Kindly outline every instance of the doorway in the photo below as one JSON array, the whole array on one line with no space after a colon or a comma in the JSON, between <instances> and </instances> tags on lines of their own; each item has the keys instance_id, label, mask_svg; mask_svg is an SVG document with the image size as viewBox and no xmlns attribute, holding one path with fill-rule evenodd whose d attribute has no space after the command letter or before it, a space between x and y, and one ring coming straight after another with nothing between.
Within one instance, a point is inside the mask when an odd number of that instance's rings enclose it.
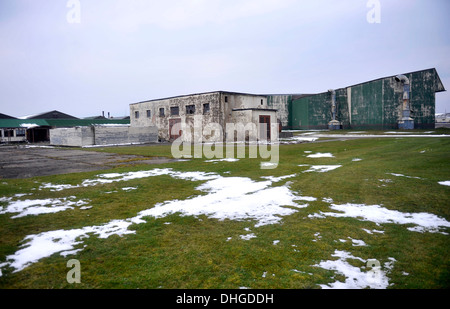
<instances>
[{"instance_id":1,"label":"doorway","mask_svg":"<svg viewBox=\"0 0 450 309\"><path fill-rule=\"evenodd\" d=\"M270 120L270 116L266 115L260 115L259 117L259 121L260 131L259 129L260 140L269 141L271 140L271 131Z\"/></svg>"},{"instance_id":2,"label":"doorway","mask_svg":"<svg viewBox=\"0 0 450 309\"><path fill-rule=\"evenodd\" d=\"M179 118L175 119L169 119L169 136L170 140L174 140L179 138L182 134L181 125L181 119Z\"/></svg>"}]
</instances>

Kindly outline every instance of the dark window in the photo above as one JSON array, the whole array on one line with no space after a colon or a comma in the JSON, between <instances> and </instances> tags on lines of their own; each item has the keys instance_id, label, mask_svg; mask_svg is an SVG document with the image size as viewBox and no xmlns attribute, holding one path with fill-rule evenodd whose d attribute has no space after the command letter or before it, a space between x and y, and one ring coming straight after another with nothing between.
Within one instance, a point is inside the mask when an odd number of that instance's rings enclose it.
<instances>
[{"instance_id":1,"label":"dark window","mask_svg":"<svg viewBox=\"0 0 450 309\"><path fill-rule=\"evenodd\" d=\"M261 105L263 105L263 99L261 99Z\"/></svg>"},{"instance_id":2,"label":"dark window","mask_svg":"<svg viewBox=\"0 0 450 309\"><path fill-rule=\"evenodd\" d=\"M170 107L170 111L172 116L176 116L179 115L179 107L177 106L173 106L175 107Z\"/></svg>"},{"instance_id":3,"label":"dark window","mask_svg":"<svg viewBox=\"0 0 450 309\"><path fill-rule=\"evenodd\" d=\"M24 137L26 134L26 129L17 129L16 132L16 136L19 137Z\"/></svg>"},{"instance_id":4,"label":"dark window","mask_svg":"<svg viewBox=\"0 0 450 309\"><path fill-rule=\"evenodd\" d=\"M206 114L210 112L210 105L209 103L205 103L204 105L203 103L203 114Z\"/></svg>"},{"instance_id":5,"label":"dark window","mask_svg":"<svg viewBox=\"0 0 450 309\"><path fill-rule=\"evenodd\" d=\"M195 105L189 105L187 106L186 107L186 114L195 114Z\"/></svg>"},{"instance_id":6,"label":"dark window","mask_svg":"<svg viewBox=\"0 0 450 309\"><path fill-rule=\"evenodd\" d=\"M147 110L146 113L147 111L147 118L151 118L151 110Z\"/></svg>"},{"instance_id":7,"label":"dark window","mask_svg":"<svg viewBox=\"0 0 450 309\"><path fill-rule=\"evenodd\" d=\"M135 111L135 119L138 119L139 117L139 111Z\"/></svg>"},{"instance_id":8,"label":"dark window","mask_svg":"<svg viewBox=\"0 0 450 309\"><path fill-rule=\"evenodd\" d=\"M160 108L159 111L159 115L160 117L164 117L165 116L165 112L164 108Z\"/></svg>"},{"instance_id":9,"label":"dark window","mask_svg":"<svg viewBox=\"0 0 450 309\"><path fill-rule=\"evenodd\" d=\"M4 137L14 137L14 130L10 129L6 129L5 131L4 129Z\"/></svg>"},{"instance_id":10,"label":"dark window","mask_svg":"<svg viewBox=\"0 0 450 309\"><path fill-rule=\"evenodd\" d=\"M225 96L224 99L225 99L225 103L229 102L228 101L228 96Z\"/></svg>"}]
</instances>

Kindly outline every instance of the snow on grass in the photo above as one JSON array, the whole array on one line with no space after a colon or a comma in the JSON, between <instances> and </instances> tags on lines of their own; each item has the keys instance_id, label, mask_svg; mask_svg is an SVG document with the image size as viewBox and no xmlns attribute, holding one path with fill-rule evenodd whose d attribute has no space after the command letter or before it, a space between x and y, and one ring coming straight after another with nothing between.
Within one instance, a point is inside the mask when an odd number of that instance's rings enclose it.
<instances>
[{"instance_id":1,"label":"snow on grass","mask_svg":"<svg viewBox=\"0 0 450 309\"><path fill-rule=\"evenodd\" d=\"M197 189L210 194L195 197L190 199L181 201L177 200L167 202L155 205L155 207L140 213L141 217L151 216L157 218L163 217L175 213L180 213L187 216L207 215L208 217L223 220L227 219L234 220L257 220L255 227L278 223L282 220L280 216L287 216L297 211L283 206L291 206L300 207L294 202L300 198L293 194L287 186L271 187L272 181L255 182L248 178L236 177L218 177L217 179L211 180L197 187Z\"/></svg>"},{"instance_id":2,"label":"snow on grass","mask_svg":"<svg viewBox=\"0 0 450 309\"><path fill-rule=\"evenodd\" d=\"M235 162L239 161L239 159L233 158L222 158L224 159L219 159L207 160L204 162L212 162L216 163L219 162Z\"/></svg>"},{"instance_id":3,"label":"snow on grass","mask_svg":"<svg viewBox=\"0 0 450 309\"><path fill-rule=\"evenodd\" d=\"M13 213L17 213L17 215L10 217L13 219L23 217L30 215L37 215L44 214L55 213L82 206L86 205L90 202L82 200L72 201L77 197L73 197L57 199L19 200L13 201L13 198L1 198L0 201L9 203L4 207L0 207L0 214Z\"/></svg>"},{"instance_id":4,"label":"snow on grass","mask_svg":"<svg viewBox=\"0 0 450 309\"><path fill-rule=\"evenodd\" d=\"M336 169L342 166L343 165L311 165L309 169L305 171L303 171L303 173L312 172L318 172L322 173L331 171ZM307 165L301 164L303 165L298 165L301 166L309 166Z\"/></svg>"},{"instance_id":5,"label":"snow on grass","mask_svg":"<svg viewBox=\"0 0 450 309\"><path fill-rule=\"evenodd\" d=\"M196 216L203 215L220 220L256 220L255 227L279 223L283 217L298 211L284 206L293 206L297 208L307 207L307 205L298 205L295 201L302 198L291 191L287 185L275 187L271 187L273 181L269 180L257 182L245 177L223 177L217 174L198 172L177 172L170 169L157 169L149 171L128 173L121 174L117 173L100 175L99 178L83 182L83 185L91 185L161 175L169 175L175 178L193 181L202 180L206 182L195 188L207 194L183 200L173 200L157 204L152 208L140 212L134 217L123 220L114 220L104 225L83 227L79 229L50 231L28 236L24 239L20 250L6 258L7 262L0 264L0 269L6 267L14 268L16 273L43 258L59 253L64 256L75 253L82 249L74 248L82 243L82 239L95 235L100 238L107 238L112 235L122 236L128 234L132 234L136 232L128 229L131 225L145 223L144 217L162 218L170 214L179 213L183 216ZM241 236L242 240L256 237L253 233Z\"/></svg>"},{"instance_id":6,"label":"snow on grass","mask_svg":"<svg viewBox=\"0 0 450 309\"><path fill-rule=\"evenodd\" d=\"M448 186L450 186L450 181L443 181L438 183L441 185Z\"/></svg>"},{"instance_id":7,"label":"snow on grass","mask_svg":"<svg viewBox=\"0 0 450 309\"><path fill-rule=\"evenodd\" d=\"M416 232L426 232L448 234L440 231L441 228L450 227L450 223L444 219L433 214L427 213L405 213L398 211L385 208L378 205L353 204L349 203L348 204L340 205L333 204L329 207L334 210L339 211L339 213L333 212L321 212L318 214L310 215L309 218L323 218L327 216L336 217L350 217L360 219L364 221L370 221L379 224L389 223L402 224L414 224L416 227L409 227L408 230Z\"/></svg>"},{"instance_id":8,"label":"snow on grass","mask_svg":"<svg viewBox=\"0 0 450 309\"><path fill-rule=\"evenodd\" d=\"M337 260L333 260L321 261L320 263L312 266L334 271L346 277L344 282L337 281L328 285L319 285L324 289L362 289L366 288L379 289L386 289L389 285L389 279L385 274L392 269L395 259L389 258L390 261L385 263L384 267L387 271L384 273L380 266L376 266L364 273L361 268L351 265L347 260L356 260L365 263L368 265L380 265L372 260L366 260L359 257L355 257L350 252L335 250L334 254L332 254L332 257L337 257Z\"/></svg>"},{"instance_id":9,"label":"snow on grass","mask_svg":"<svg viewBox=\"0 0 450 309\"><path fill-rule=\"evenodd\" d=\"M114 173L104 174L98 175L98 178L85 180L80 184L76 185L64 184L59 184L43 183L39 189L50 189L50 191L60 191L68 189L78 188L85 187L94 186L102 184L108 184L116 182L129 181L129 180L146 178L164 175L168 175L175 178L195 181L198 180L206 180L215 178L218 175L213 173L197 172L185 172L185 173L173 171L172 169L167 168L165 169L155 169L147 171L143 171L122 173Z\"/></svg>"},{"instance_id":10,"label":"snow on grass","mask_svg":"<svg viewBox=\"0 0 450 309\"><path fill-rule=\"evenodd\" d=\"M392 175L398 177L402 177L414 179L422 179L424 178L412 176L407 176L402 174L394 173L388 173L386 174Z\"/></svg>"},{"instance_id":11,"label":"snow on grass","mask_svg":"<svg viewBox=\"0 0 450 309\"><path fill-rule=\"evenodd\" d=\"M281 181L285 179L292 178L297 176L297 174L294 174L290 175L276 177L274 176L261 176L261 178L268 180L272 182L277 182Z\"/></svg>"},{"instance_id":12,"label":"snow on grass","mask_svg":"<svg viewBox=\"0 0 450 309\"><path fill-rule=\"evenodd\" d=\"M311 154L306 157L310 158L334 158L333 154L329 153L322 153L318 152L320 153Z\"/></svg>"},{"instance_id":13,"label":"snow on grass","mask_svg":"<svg viewBox=\"0 0 450 309\"><path fill-rule=\"evenodd\" d=\"M296 136L292 136L294 137L284 138L279 138L280 144L293 144L305 142L313 142L319 139L318 137L314 137Z\"/></svg>"},{"instance_id":14,"label":"snow on grass","mask_svg":"<svg viewBox=\"0 0 450 309\"><path fill-rule=\"evenodd\" d=\"M240 238L243 240L249 240L253 238L254 238L258 237L253 233L249 234L243 235L240 235Z\"/></svg>"}]
</instances>

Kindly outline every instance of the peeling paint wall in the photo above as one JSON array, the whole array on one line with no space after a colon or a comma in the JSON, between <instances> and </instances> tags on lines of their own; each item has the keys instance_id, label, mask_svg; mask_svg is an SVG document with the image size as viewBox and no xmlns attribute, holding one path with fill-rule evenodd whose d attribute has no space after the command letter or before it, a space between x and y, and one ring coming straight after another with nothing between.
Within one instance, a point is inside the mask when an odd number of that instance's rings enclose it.
<instances>
[{"instance_id":1,"label":"peeling paint wall","mask_svg":"<svg viewBox=\"0 0 450 309\"><path fill-rule=\"evenodd\" d=\"M403 86L400 82L396 82L393 76L384 78L336 90L337 116L344 128L361 129L398 129L398 122L402 115L402 104ZM444 89L435 69L421 71L405 74L411 80L411 87L410 102L415 128L429 129L434 128L435 120L435 92L443 91ZM326 129L328 123L331 119L331 95L327 92L322 93L293 100L289 116L291 129Z\"/></svg>"},{"instance_id":2,"label":"peeling paint wall","mask_svg":"<svg viewBox=\"0 0 450 309\"><path fill-rule=\"evenodd\" d=\"M289 119L289 113L290 115L289 109L293 96L288 94L283 95L283 94L279 95L269 95L267 98L267 104L269 108L277 110L277 114L278 118L281 122L283 128L287 128L290 126Z\"/></svg>"}]
</instances>

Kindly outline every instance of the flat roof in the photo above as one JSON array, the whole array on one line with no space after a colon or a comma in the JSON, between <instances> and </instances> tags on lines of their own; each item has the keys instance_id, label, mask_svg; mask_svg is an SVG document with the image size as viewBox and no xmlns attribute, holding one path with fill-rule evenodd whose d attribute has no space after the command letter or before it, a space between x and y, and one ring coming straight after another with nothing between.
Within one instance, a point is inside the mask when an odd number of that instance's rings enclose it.
<instances>
[{"instance_id":1,"label":"flat roof","mask_svg":"<svg viewBox=\"0 0 450 309\"><path fill-rule=\"evenodd\" d=\"M261 97L265 97L267 95L255 94L245 93L226 91L210 91L212 92L208 92L189 94L181 95L169 97L164 98L147 100L129 104L131 105L159 101L173 99L185 97L197 96L201 95L214 94L216 93L221 94L240 95L249 96Z\"/></svg>"}]
</instances>

